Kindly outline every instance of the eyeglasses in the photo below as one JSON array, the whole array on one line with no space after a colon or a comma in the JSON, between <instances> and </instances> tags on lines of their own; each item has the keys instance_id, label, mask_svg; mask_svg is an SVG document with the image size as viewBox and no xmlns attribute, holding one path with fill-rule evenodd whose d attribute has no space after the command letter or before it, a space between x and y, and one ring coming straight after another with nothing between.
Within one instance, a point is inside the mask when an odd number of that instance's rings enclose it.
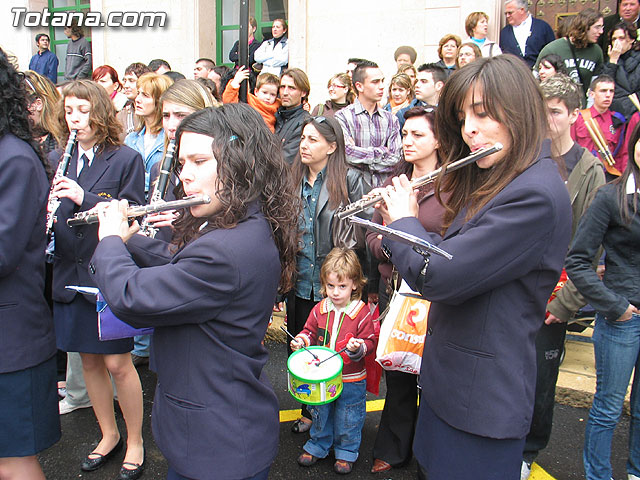
<instances>
[{"instance_id":1,"label":"eyeglasses","mask_svg":"<svg viewBox=\"0 0 640 480\"><path fill-rule=\"evenodd\" d=\"M347 88L346 86L332 83L328 87L328 89L334 88L332 89Z\"/></svg>"}]
</instances>

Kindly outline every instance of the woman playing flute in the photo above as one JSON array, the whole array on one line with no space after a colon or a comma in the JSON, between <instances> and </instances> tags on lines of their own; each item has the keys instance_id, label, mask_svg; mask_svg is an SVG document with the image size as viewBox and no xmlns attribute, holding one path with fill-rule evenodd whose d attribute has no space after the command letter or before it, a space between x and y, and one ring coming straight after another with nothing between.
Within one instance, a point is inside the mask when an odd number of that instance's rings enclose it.
<instances>
[{"instance_id":1,"label":"woman playing flute","mask_svg":"<svg viewBox=\"0 0 640 480\"><path fill-rule=\"evenodd\" d=\"M409 247L383 238L383 248L408 284L432 301L420 377L422 395L413 449L423 474L431 480L462 479L519 478L525 436L529 429L534 396L536 363L534 339L544 317L546 303L559 277L570 237L571 215L569 196L550 155L549 142L543 142L547 128L545 104L530 72L518 59L507 55L476 60L452 76L443 89L436 115L436 135L446 163L498 141L506 148L445 176L436 183L436 193L441 199L446 192L443 236L426 231L417 218L418 203L405 175L393 179L395 190L383 191L390 227L420 236L454 255L452 260L433 256L424 271L425 260ZM512 85L518 85L521 93L513 96Z\"/></svg>"},{"instance_id":2,"label":"woman playing flute","mask_svg":"<svg viewBox=\"0 0 640 480\"><path fill-rule=\"evenodd\" d=\"M153 345L155 369L159 377L153 409L154 439L169 463L169 479L208 479L214 474L216 479L266 479L278 446L279 423L277 398L262 372L268 354L262 343L279 285L282 292L291 289L298 243L297 222L300 209L278 141L269 131L259 114L245 104L228 104L221 107L203 109L185 118L177 129L177 171L184 194L209 194L212 203L191 208L177 218L172 244L134 234L126 219L126 202L113 203L101 212L99 243L91 263L94 278L116 316L134 326L154 326Z\"/></svg>"}]
</instances>

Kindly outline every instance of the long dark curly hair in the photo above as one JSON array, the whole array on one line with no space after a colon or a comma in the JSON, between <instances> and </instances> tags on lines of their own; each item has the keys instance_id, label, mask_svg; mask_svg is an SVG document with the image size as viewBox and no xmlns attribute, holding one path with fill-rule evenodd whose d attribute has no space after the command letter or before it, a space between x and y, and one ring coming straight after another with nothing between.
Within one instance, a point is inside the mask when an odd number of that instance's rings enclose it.
<instances>
[{"instance_id":1,"label":"long dark curly hair","mask_svg":"<svg viewBox=\"0 0 640 480\"><path fill-rule=\"evenodd\" d=\"M197 218L192 216L187 208L174 223L176 231L173 242L179 248L210 230L220 228L228 229L235 227L246 214L248 205L255 201L260 202L262 211L271 226L275 243L280 253L281 273L279 291L283 294L292 288L294 280L298 247L298 219L301 206L291 186L289 167L284 160L280 143L275 135L269 131L260 115L246 104L239 103L207 108L193 113L182 121L176 132L177 145L176 158L180 156L179 147L183 132L192 132L212 137L212 150L217 162L218 189L216 196L223 207L210 218ZM174 166L175 175L180 175L180 166L177 161ZM209 225L200 230L205 220ZM184 194L178 189L179 197Z\"/></svg>"},{"instance_id":2,"label":"long dark curly hair","mask_svg":"<svg viewBox=\"0 0 640 480\"><path fill-rule=\"evenodd\" d=\"M9 132L30 145L40 160L50 180L53 175L52 169L46 160L40 146L33 138L29 118L27 94L24 84L24 76L16 70L6 53L0 47L0 138Z\"/></svg>"}]
</instances>

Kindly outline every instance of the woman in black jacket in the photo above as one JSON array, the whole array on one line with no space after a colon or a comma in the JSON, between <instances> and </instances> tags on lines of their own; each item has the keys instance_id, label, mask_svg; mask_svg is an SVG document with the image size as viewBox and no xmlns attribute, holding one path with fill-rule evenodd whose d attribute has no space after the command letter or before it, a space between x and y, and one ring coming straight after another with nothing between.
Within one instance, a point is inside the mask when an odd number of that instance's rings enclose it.
<instances>
[{"instance_id":1,"label":"woman in black jacket","mask_svg":"<svg viewBox=\"0 0 640 480\"><path fill-rule=\"evenodd\" d=\"M308 119L303 125L299 153L292 166L294 186L302 199L303 210L299 223L302 236L301 249L298 253L297 260L298 274L294 288L287 300L288 330L294 337L301 331L314 305L322 299L320 280L320 268L330 250L335 246L332 241L332 221L335 211L340 207L361 198L370 188L359 171L347 167L343 132L337 120L320 116ZM293 424L292 431L296 433L307 432L311 426L311 416L303 406L303 416Z\"/></svg>"},{"instance_id":2,"label":"woman in black jacket","mask_svg":"<svg viewBox=\"0 0 640 480\"><path fill-rule=\"evenodd\" d=\"M580 223L566 262L566 271L579 291L597 311L593 338L597 378L596 391L586 427L583 459L587 480L612 477L610 460L612 435L620 417L626 392L634 369L640 367L640 299L640 211L638 213L640 176L640 128L636 127L632 133L629 143L629 161L623 175L600 189ZM628 468L629 478L640 477L640 439L638 381L637 375L632 385L631 406L630 446ZM592 261L601 244L606 252L604 279L600 279L592 267Z\"/></svg>"},{"instance_id":3,"label":"woman in black jacket","mask_svg":"<svg viewBox=\"0 0 640 480\"><path fill-rule=\"evenodd\" d=\"M640 46L637 41L637 29L634 24L620 22L612 29L609 35L608 59L603 68L603 73L611 76L615 81L615 89L614 98L610 109L622 113L628 120L637 110L628 96L640 91L640 71L638 67L640 63Z\"/></svg>"}]
</instances>

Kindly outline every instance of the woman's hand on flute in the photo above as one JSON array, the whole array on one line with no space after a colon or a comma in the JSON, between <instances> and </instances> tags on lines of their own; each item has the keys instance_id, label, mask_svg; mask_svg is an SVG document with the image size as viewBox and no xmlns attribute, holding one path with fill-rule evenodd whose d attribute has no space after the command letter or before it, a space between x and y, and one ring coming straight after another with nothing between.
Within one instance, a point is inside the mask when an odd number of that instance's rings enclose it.
<instances>
[{"instance_id":1,"label":"woman's hand on flute","mask_svg":"<svg viewBox=\"0 0 640 480\"><path fill-rule=\"evenodd\" d=\"M398 177L394 177L392 180L393 187L388 187L381 192L386 208L386 214L380 204L376 205L383 217L383 219L387 225L398 219L406 217L418 217L418 204L416 195L406 175L403 174Z\"/></svg>"},{"instance_id":2,"label":"woman's hand on flute","mask_svg":"<svg viewBox=\"0 0 640 480\"><path fill-rule=\"evenodd\" d=\"M108 236L114 235L118 236L126 243L139 229L139 224L135 220L130 227L128 220L128 202L125 200L113 200L108 203L102 203L97 205L99 222L98 238L101 240Z\"/></svg>"}]
</instances>

